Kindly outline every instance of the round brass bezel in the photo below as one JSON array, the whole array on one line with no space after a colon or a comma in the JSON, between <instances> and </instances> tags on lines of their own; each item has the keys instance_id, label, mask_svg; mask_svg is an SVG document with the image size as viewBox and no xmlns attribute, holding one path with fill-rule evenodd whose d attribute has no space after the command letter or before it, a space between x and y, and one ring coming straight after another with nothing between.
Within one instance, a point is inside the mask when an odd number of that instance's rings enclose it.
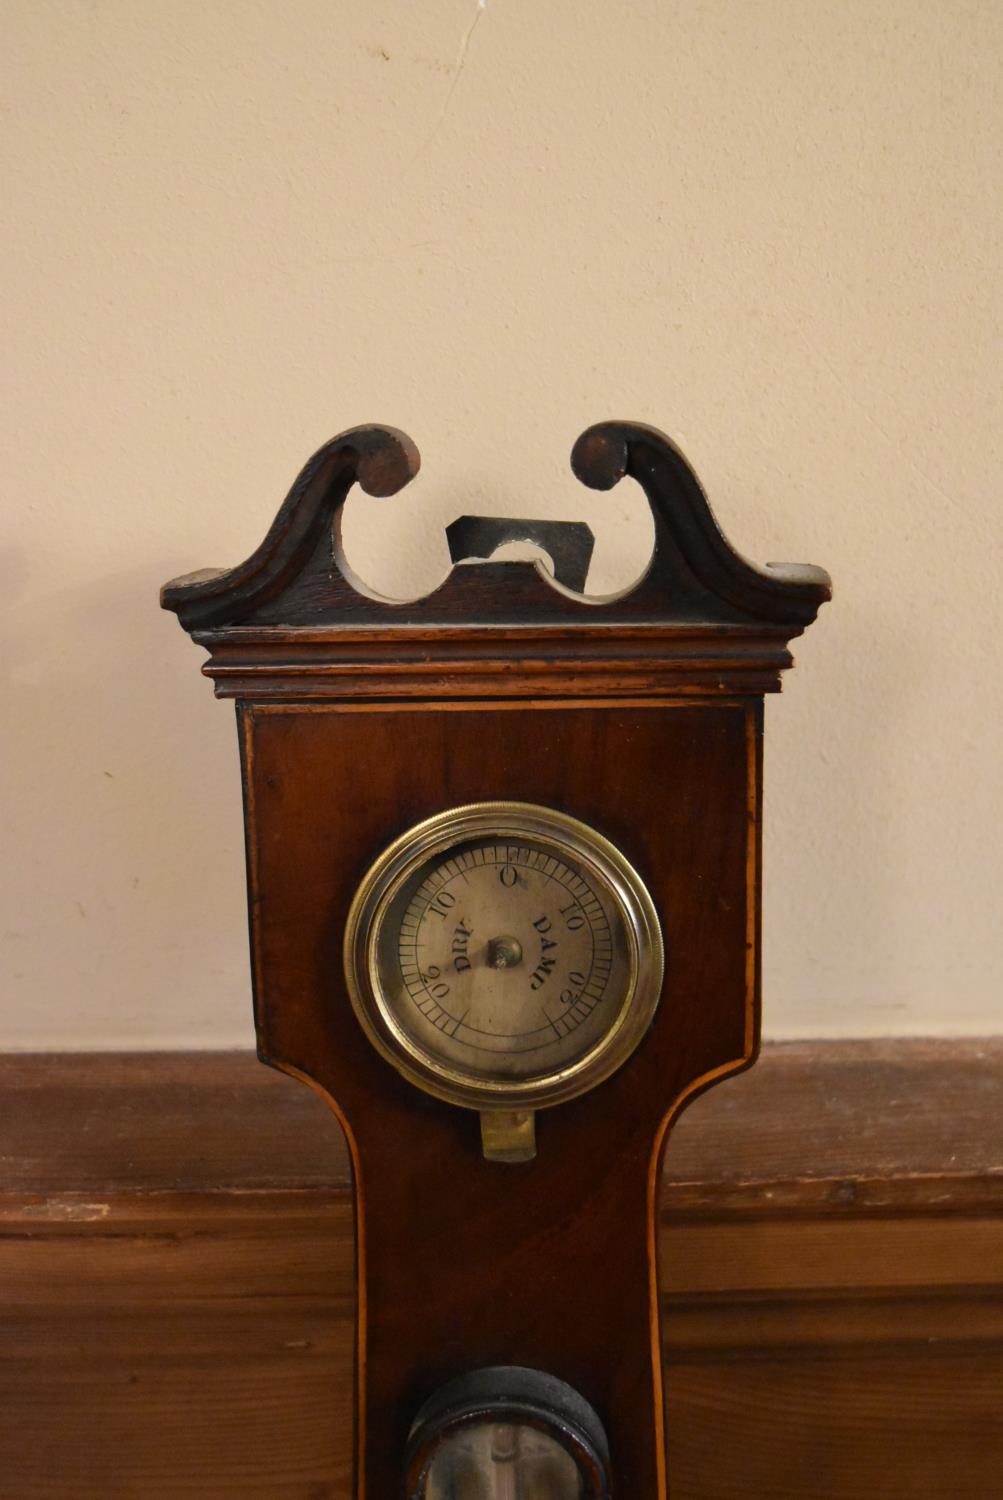
<instances>
[{"instance_id":1,"label":"round brass bezel","mask_svg":"<svg viewBox=\"0 0 1003 1500\"><path fill-rule=\"evenodd\" d=\"M350 908L344 938L344 968L350 1000L367 1037L379 1053L414 1085L437 1098L475 1110L534 1109L560 1104L603 1082L629 1058L647 1031L660 1001L664 970L664 947L656 910L642 878L615 845L584 822L555 809L511 800L462 805L439 813L408 829L381 854L364 876ZM565 1066L529 1079L490 1079L433 1056L403 1030L382 993L378 957L381 924L398 893L419 867L453 846L481 836L516 836L543 842L579 861L614 899L622 917L628 942L630 979L623 999L607 1031L583 1056Z\"/></svg>"}]
</instances>

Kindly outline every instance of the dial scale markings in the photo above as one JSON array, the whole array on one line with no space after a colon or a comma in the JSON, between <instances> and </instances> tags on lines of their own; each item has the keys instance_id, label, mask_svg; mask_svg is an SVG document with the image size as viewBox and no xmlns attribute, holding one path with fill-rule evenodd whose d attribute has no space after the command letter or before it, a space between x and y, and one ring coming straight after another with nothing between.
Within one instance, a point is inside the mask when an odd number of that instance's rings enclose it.
<instances>
[{"instance_id":1,"label":"dial scale markings","mask_svg":"<svg viewBox=\"0 0 1003 1500\"><path fill-rule=\"evenodd\" d=\"M556 1043L586 1021L603 996L611 972L613 948L607 913L589 883L566 863L548 851L523 843L485 841L444 859L418 884L401 919L397 947L402 982L415 1007L437 1030L456 1039L462 1027L464 1044L494 1050L506 1041L522 1051ZM468 896L478 876L483 900L486 879L496 909L487 913L488 925L512 926L529 929L528 944L535 936L542 951L537 964L506 970L510 1004L500 1006L497 982L489 1004L463 993L462 979L475 975L475 962L483 970L486 934L470 925L457 902ZM553 893L540 905L540 884L547 882L572 898L557 910L552 910ZM532 995L549 987L527 1017L526 994L513 996L512 978ZM564 974L556 990L551 979L565 955L560 953L561 937L574 950L563 964ZM419 961L418 948L430 950L430 959ZM481 1026L466 1020L476 1008ZM458 893L450 889L459 879L467 889ZM462 935L451 948L448 940L455 931ZM432 934L430 928L442 925L443 932ZM511 1016L514 1009L521 1011L520 1021ZM531 883L526 876L543 877Z\"/></svg>"}]
</instances>

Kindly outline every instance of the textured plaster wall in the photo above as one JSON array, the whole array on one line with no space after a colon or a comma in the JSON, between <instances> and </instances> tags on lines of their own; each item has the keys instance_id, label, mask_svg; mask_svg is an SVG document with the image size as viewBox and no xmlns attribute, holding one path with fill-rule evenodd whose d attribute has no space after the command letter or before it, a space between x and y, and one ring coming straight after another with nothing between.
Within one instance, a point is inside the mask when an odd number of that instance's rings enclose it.
<instances>
[{"instance_id":1,"label":"textured plaster wall","mask_svg":"<svg viewBox=\"0 0 1003 1500\"><path fill-rule=\"evenodd\" d=\"M9 0L2 12L6 365L2 563L4 752L0 1046L221 1046L251 1039L238 775L232 708L214 703L196 651L155 601L159 583L180 571L238 560L257 544L301 461L338 429L373 419L405 427L424 452L420 480L398 501L352 500L347 520L349 558L372 586L412 595L435 585L448 566L440 527L463 510L585 517L599 535L594 588L623 586L642 569L651 538L639 492L594 496L571 479L566 454L581 428L608 415L654 421L683 444L733 541L752 558L819 561L833 571L838 597L798 648L800 668L768 707L765 962L766 1027L770 1035L989 1032L1003 1020L999 447L1000 86L1003 10L998 0L575 0Z\"/></svg>"}]
</instances>

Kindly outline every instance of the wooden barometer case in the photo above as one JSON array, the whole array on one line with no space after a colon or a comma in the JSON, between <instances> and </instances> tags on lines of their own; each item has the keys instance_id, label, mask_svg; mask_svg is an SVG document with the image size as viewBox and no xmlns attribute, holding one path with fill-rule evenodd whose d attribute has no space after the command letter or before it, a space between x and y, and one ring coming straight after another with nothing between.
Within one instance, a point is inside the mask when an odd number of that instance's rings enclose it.
<instances>
[{"instance_id":1,"label":"wooden barometer case","mask_svg":"<svg viewBox=\"0 0 1003 1500\"><path fill-rule=\"evenodd\" d=\"M596 491L630 477L643 487L655 518L654 556L634 589L604 601L582 595L587 527L463 517L448 529L453 558L484 557L512 535L542 538L557 577L534 562L461 561L433 594L406 604L376 597L350 574L340 544L340 513L352 484L390 498L417 473L418 451L402 432L373 426L351 430L324 446L303 469L258 551L236 569L195 573L165 586L162 602L210 655L203 669L237 706L243 779L255 1016L261 1060L311 1084L334 1109L351 1146L356 1210L357 1340L354 1500L601 1500L663 1500L667 1493L655 1231L658 1187L668 1127L687 1100L753 1061L758 1042L762 704L792 661L788 647L830 595L828 575L813 566L750 566L724 540L689 464L667 438L645 426L609 421L584 432L571 453L575 475Z\"/></svg>"}]
</instances>

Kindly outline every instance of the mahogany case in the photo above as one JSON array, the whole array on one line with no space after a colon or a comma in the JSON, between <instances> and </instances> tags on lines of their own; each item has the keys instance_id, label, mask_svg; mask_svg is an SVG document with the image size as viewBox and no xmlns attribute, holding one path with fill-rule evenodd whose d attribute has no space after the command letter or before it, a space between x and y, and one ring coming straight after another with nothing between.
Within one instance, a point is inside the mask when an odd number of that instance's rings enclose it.
<instances>
[{"instance_id":1,"label":"mahogany case","mask_svg":"<svg viewBox=\"0 0 1003 1500\"><path fill-rule=\"evenodd\" d=\"M259 550L237 569L189 575L164 587L163 602L210 654L204 670L237 703L244 785L252 965L259 1055L265 1061L308 1082L327 1098L344 1128L353 1162L357 1245L356 1500L388 1500L399 1492L402 1459L413 1414L442 1382L479 1366L518 1364L546 1370L575 1386L601 1415L610 1438L614 1495L664 1500L666 1489L656 1251L656 1196L668 1126L689 1098L753 1061L758 1046L762 701L791 661L788 647L830 595L828 575L816 567L753 567L729 548L683 455L657 431L632 424L603 423L577 440L571 462L581 481L603 490L629 475L645 488L655 519L655 549L645 577L626 595L598 604L550 581L542 568L526 563L459 565L431 596L404 605L372 597L351 575L340 552L338 517L352 482L377 495L393 495L417 472L418 454L404 434L372 426L341 435L307 463ZM476 1115L426 1096L404 1081L369 1045L348 1002L340 952L348 907L366 869L392 839L417 821L456 804L509 799L557 808L597 828L634 863L656 902L667 948L664 994L651 1029L627 1064L592 1092L540 1114L537 1158L517 1165L483 1159Z\"/></svg>"}]
</instances>

